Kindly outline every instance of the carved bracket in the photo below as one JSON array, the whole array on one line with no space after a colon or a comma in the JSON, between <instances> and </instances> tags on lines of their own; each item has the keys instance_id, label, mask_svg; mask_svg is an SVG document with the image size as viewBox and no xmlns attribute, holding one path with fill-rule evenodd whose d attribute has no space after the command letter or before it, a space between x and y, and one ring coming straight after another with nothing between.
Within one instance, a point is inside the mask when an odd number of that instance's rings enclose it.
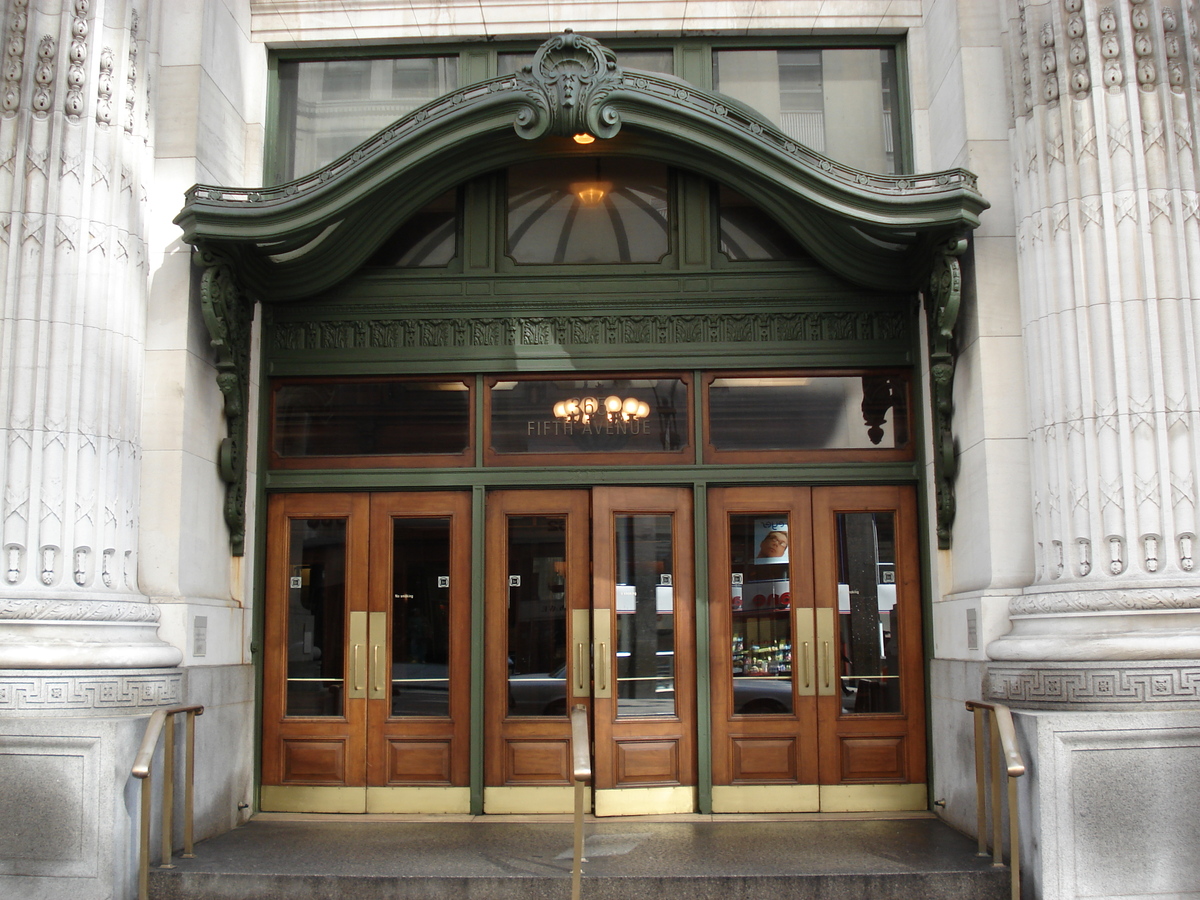
<instances>
[{"instance_id":1,"label":"carved bracket","mask_svg":"<svg viewBox=\"0 0 1200 900\"><path fill-rule=\"evenodd\" d=\"M943 244L937 252L925 295L925 305L928 321L930 377L935 484L936 488L936 526L939 549L950 549L951 529L956 509L954 487L957 465L952 427L953 397L953 382L955 367L954 329L960 309L962 281L959 258L965 251L968 243L964 238Z\"/></svg>"},{"instance_id":2,"label":"carved bracket","mask_svg":"<svg viewBox=\"0 0 1200 900\"><path fill-rule=\"evenodd\" d=\"M201 284L201 308L216 355L217 383L225 399L225 412L228 434L221 442L218 456L221 477L227 484L224 514L229 529L232 554L236 556L244 555L247 479L247 450L251 341L254 304L239 291L231 262L226 257L198 247L193 256L195 264L203 269Z\"/></svg>"},{"instance_id":3,"label":"carved bracket","mask_svg":"<svg viewBox=\"0 0 1200 900\"><path fill-rule=\"evenodd\" d=\"M584 132L603 139L614 137L621 127L620 114L606 100L622 84L622 75L614 53L594 40L567 30L544 43L535 54L532 64L523 68L517 75L517 87L527 100L518 113L514 125L517 135L532 140L550 134L568 137Z\"/></svg>"}]
</instances>

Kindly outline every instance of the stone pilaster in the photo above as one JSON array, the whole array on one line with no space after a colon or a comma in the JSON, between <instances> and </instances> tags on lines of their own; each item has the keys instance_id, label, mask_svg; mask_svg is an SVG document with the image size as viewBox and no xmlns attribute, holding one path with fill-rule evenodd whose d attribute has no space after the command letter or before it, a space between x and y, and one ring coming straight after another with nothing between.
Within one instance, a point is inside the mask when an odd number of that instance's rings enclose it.
<instances>
[{"instance_id":1,"label":"stone pilaster","mask_svg":"<svg viewBox=\"0 0 1200 900\"><path fill-rule=\"evenodd\" d=\"M137 586L139 421L147 283L144 179L149 160L146 80L139 69L147 33L142 0L65 0L57 3L5 0L0 98L0 393L0 479L0 668L165 667L179 662L180 652L156 638L157 608L140 593Z\"/></svg>"},{"instance_id":2,"label":"stone pilaster","mask_svg":"<svg viewBox=\"0 0 1200 900\"><path fill-rule=\"evenodd\" d=\"M1015 0L1009 8L1015 132L1013 138L1021 287L1030 394L1037 572L1034 584L1011 602L1013 631L987 647L991 659L1021 661L1200 659L1200 575L1198 571L1196 478L1200 471L1200 360L1197 350L1200 285L1200 196L1197 192L1199 54L1195 0Z\"/></svg>"}]
</instances>

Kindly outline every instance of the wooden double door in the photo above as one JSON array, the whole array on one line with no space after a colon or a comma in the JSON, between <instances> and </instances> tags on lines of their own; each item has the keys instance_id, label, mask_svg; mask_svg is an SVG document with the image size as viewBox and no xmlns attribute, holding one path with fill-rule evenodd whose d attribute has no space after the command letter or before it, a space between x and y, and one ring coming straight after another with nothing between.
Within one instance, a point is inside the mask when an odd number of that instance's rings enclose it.
<instances>
[{"instance_id":1,"label":"wooden double door","mask_svg":"<svg viewBox=\"0 0 1200 900\"><path fill-rule=\"evenodd\" d=\"M690 812L699 809L699 773L711 770L712 809L717 812L925 808L925 757L920 602L914 492L908 487L719 487L707 489L707 540L696 547L692 490L688 488L625 486L543 490L496 490L485 495L483 522L473 528L469 492L312 493L273 496L269 502L263 698L262 809L357 812L470 812L474 796L489 813L553 813L571 808L569 709L582 705L590 714L596 814ZM709 589L698 610L694 566L704 565Z\"/></svg>"},{"instance_id":2,"label":"wooden double door","mask_svg":"<svg viewBox=\"0 0 1200 900\"><path fill-rule=\"evenodd\" d=\"M268 810L346 812L469 812L470 624L470 494L458 492L407 493L297 494L273 496L269 502L263 705L262 808Z\"/></svg>"},{"instance_id":3,"label":"wooden double door","mask_svg":"<svg viewBox=\"0 0 1200 900\"><path fill-rule=\"evenodd\" d=\"M484 812L565 812L571 810L568 708L581 706L589 711L594 750L594 810L598 816L645 812L692 812L696 807L696 684L691 491L663 487L597 488L589 490L503 491L489 496L487 557Z\"/></svg>"}]
</instances>

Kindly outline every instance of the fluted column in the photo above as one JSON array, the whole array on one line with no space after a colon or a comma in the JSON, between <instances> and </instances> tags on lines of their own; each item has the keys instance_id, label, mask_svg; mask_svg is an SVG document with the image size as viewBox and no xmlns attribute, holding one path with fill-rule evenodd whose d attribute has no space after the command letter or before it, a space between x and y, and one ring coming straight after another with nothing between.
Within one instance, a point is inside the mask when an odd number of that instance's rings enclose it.
<instances>
[{"instance_id":1,"label":"fluted column","mask_svg":"<svg viewBox=\"0 0 1200 900\"><path fill-rule=\"evenodd\" d=\"M181 653L157 638L158 612L137 587L139 423L147 280L144 171L149 161L146 83L139 68L146 44L143 0L6 0L0 94L0 361L0 466L5 490L0 498L0 668L163 667L179 662Z\"/></svg>"},{"instance_id":2,"label":"fluted column","mask_svg":"<svg viewBox=\"0 0 1200 900\"><path fill-rule=\"evenodd\" d=\"M1014 155L1021 286L1030 393L1037 573L1034 584L1012 602L1013 631L987 647L990 657L1001 660L1143 660L1200 659L1200 573L1196 572L1197 540L1196 478L1200 470L1200 362L1197 353L1200 282L1200 197L1197 192L1197 93L1200 89L1200 49L1194 0L1016 0L1010 5L1015 114Z\"/></svg>"}]
</instances>

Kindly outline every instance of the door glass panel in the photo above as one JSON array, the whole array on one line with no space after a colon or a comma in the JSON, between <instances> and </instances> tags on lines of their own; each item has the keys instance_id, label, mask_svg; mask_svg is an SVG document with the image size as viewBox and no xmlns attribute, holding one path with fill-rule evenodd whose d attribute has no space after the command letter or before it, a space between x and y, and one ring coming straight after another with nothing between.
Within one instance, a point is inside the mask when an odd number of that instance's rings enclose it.
<instances>
[{"instance_id":1,"label":"door glass panel","mask_svg":"<svg viewBox=\"0 0 1200 900\"><path fill-rule=\"evenodd\" d=\"M290 519L289 547L287 695L286 716L343 716L345 620L346 524L345 519Z\"/></svg>"},{"instance_id":2,"label":"door glass panel","mask_svg":"<svg viewBox=\"0 0 1200 900\"><path fill-rule=\"evenodd\" d=\"M392 716L449 716L449 656L450 520L445 518L395 518L393 522L392 641Z\"/></svg>"},{"instance_id":3,"label":"door glass panel","mask_svg":"<svg viewBox=\"0 0 1200 900\"><path fill-rule=\"evenodd\" d=\"M899 662L897 656L896 574L895 564L894 514L890 512L838 513L838 614L841 649L842 706L845 713L896 713L901 712Z\"/></svg>"},{"instance_id":4,"label":"door glass panel","mask_svg":"<svg viewBox=\"0 0 1200 900\"><path fill-rule=\"evenodd\" d=\"M749 514L730 516L730 604L732 623L733 710L735 714L752 715L788 713L792 712L792 637L788 515Z\"/></svg>"},{"instance_id":5,"label":"door glass panel","mask_svg":"<svg viewBox=\"0 0 1200 900\"><path fill-rule=\"evenodd\" d=\"M566 714L566 649L567 643L565 610L566 568L566 519L562 516L514 516L508 518L508 703L510 716L562 716Z\"/></svg>"},{"instance_id":6,"label":"door glass panel","mask_svg":"<svg viewBox=\"0 0 1200 900\"><path fill-rule=\"evenodd\" d=\"M675 714L674 621L672 519L670 515L618 515L615 522L616 557L615 592L618 717L670 716Z\"/></svg>"}]
</instances>

